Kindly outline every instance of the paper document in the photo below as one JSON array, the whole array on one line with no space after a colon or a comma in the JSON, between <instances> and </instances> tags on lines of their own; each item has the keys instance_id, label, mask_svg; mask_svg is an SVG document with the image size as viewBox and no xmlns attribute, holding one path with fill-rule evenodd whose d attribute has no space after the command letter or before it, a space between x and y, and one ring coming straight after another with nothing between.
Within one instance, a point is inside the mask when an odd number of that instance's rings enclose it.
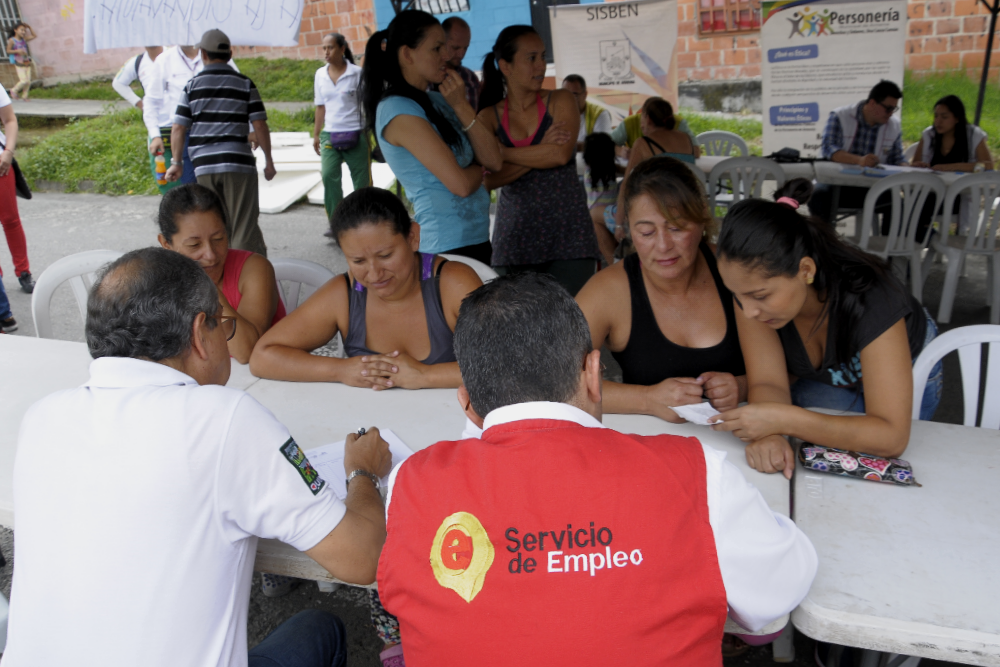
<instances>
[{"instance_id":1,"label":"paper document","mask_svg":"<svg viewBox=\"0 0 1000 667\"><path fill-rule=\"evenodd\" d=\"M344 452L346 440L322 446L305 451L308 460L330 486L333 491L341 500L346 499L347 492L346 481L346 473L344 467ZM389 445L393 468L411 455L413 451L389 429L380 429L380 435ZM387 483L387 477L381 479L384 487Z\"/></svg>"},{"instance_id":2,"label":"paper document","mask_svg":"<svg viewBox=\"0 0 1000 667\"><path fill-rule=\"evenodd\" d=\"M708 402L702 402L694 404L674 407L669 408L691 423L702 425L710 425L709 418L721 413Z\"/></svg>"}]
</instances>

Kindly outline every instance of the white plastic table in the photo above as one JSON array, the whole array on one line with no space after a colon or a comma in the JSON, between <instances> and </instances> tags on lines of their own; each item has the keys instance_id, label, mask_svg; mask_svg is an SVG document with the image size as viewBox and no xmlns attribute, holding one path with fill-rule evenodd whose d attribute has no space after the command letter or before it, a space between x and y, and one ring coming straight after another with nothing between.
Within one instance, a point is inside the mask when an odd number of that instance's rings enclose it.
<instances>
[{"instance_id":1,"label":"white plastic table","mask_svg":"<svg viewBox=\"0 0 1000 667\"><path fill-rule=\"evenodd\" d=\"M798 178L804 178L812 180L815 176L812 162L803 162L801 163L778 163L784 172L787 179ZM707 176L716 165L730 157L725 156L704 156L696 159L696 164Z\"/></svg>"},{"instance_id":2,"label":"white plastic table","mask_svg":"<svg viewBox=\"0 0 1000 667\"><path fill-rule=\"evenodd\" d=\"M973 665L1000 665L1000 431L926 422L914 422L904 459L910 462L921 487L902 487L811 472L799 467L794 478L794 517L799 527L811 538L819 556L819 571L807 597L791 615L794 626L812 638L839 644Z\"/></svg>"}]
</instances>

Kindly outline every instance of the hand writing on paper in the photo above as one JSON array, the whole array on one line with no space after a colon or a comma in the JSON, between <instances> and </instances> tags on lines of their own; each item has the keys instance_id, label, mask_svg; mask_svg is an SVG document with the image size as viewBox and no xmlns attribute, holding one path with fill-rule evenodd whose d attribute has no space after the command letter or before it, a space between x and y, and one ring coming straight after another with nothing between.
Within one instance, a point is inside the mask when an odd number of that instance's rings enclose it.
<instances>
[{"instance_id":1,"label":"hand writing on paper","mask_svg":"<svg viewBox=\"0 0 1000 667\"><path fill-rule=\"evenodd\" d=\"M362 469L375 474L379 477L384 477L391 472L392 462L392 456L387 442L381 438L379 431L376 427L371 427L366 430L365 434L360 436L356 433L348 434L345 441L344 454L344 465L346 475L357 469Z\"/></svg>"}]
</instances>

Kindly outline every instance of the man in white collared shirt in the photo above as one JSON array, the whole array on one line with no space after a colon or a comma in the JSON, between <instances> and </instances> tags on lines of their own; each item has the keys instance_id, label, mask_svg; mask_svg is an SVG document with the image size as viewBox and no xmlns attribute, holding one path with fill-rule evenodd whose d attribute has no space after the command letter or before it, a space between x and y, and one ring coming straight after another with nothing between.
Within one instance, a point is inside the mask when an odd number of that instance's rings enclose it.
<instances>
[{"instance_id":1,"label":"man in white collared shirt","mask_svg":"<svg viewBox=\"0 0 1000 667\"><path fill-rule=\"evenodd\" d=\"M379 564L379 592L383 607L398 618L407 665L506 665L528 656L533 664L721 665L722 630L727 616L754 632L791 611L808 593L818 562L811 543L788 518L773 513L754 486L721 454L691 438L623 435L601 426L601 352L592 349L587 321L571 297L550 276L527 273L498 278L472 293L464 300L454 334L455 351L464 380L458 396L469 418L484 429L481 439L441 442L413 455L391 473L386 543Z\"/></svg>"},{"instance_id":2,"label":"man in white collared shirt","mask_svg":"<svg viewBox=\"0 0 1000 667\"><path fill-rule=\"evenodd\" d=\"M148 247L124 255L102 273L89 296L86 334L93 361L90 380L83 386L53 394L32 406L22 422L14 471L17 567L13 582L7 643L1 664L10 666L91 665L105 667L245 667L248 663L246 628L251 579L258 537L278 539L306 553L340 579L361 584L371 583L384 534L384 515L375 475L387 472L391 459L378 434L348 437L345 462L356 474L342 503L310 464L285 427L248 394L224 387L231 371L226 337L235 332L235 319L222 317L215 286L198 264L176 252ZM314 610L296 616L248 653L251 665L287 665L281 657L294 652L302 665L344 665L344 628L335 616ZM77 576L52 576L69 567Z\"/></svg>"},{"instance_id":3,"label":"man in white collared shirt","mask_svg":"<svg viewBox=\"0 0 1000 667\"><path fill-rule=\"evenodd\" d=\"M164 155L167 168L172 164L173 149L170 145L170 135L177 107L185 85L192 77L203 69L199 46L174 46L167 49L156 58L151 72L149 87L144 89L143 108L143 119L149 138L148 150L152 160L157 155ZM182 153L183 173L180 179L159 187L162 194L177 185L197 182L185 142ZM233 60L227 64L236 71L240 71ZM155 163L151 167L155 173Z\"/></svg>"}]
</instances>

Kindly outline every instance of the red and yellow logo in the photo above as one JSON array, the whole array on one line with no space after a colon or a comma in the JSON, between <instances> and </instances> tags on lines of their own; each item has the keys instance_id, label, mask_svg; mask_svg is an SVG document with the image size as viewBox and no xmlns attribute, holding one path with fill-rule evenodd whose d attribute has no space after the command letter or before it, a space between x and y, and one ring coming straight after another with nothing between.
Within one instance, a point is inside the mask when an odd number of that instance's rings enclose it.
<instances>
[{"instance_id":1,"label":"red and yellow logo","mask_svg":"<svg viewBox=\"0 0 1000 667\"><path fill-rule=\"evenodd\" d=\"M455 591L461 598L470 603L482 589L486 575L494 560L495 552L488 535L479 520L472 514L465 512L457 512L444 519L436 533L431 549L430 558L431 567L436 579L441 586Z\"/></svg>"}]
</instances>

